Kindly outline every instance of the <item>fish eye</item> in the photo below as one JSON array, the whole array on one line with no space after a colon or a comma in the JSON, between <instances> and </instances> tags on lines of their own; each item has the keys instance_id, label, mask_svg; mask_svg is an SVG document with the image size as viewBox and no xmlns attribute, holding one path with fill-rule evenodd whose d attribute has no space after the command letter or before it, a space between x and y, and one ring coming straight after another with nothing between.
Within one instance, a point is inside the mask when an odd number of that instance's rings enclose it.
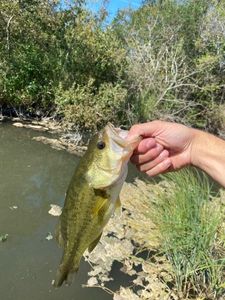
<instances>
[{"instance_id":1,"label":"fish eye","mask_svg":"<svg viewBox=\"0 0 225 300\"><path fill-rule=\"evenodd\" d=\"M101 141L100 140L97 144L97 148L100 150L104 149L105 147L105 142Z\"/></svg>"}]
</instances>

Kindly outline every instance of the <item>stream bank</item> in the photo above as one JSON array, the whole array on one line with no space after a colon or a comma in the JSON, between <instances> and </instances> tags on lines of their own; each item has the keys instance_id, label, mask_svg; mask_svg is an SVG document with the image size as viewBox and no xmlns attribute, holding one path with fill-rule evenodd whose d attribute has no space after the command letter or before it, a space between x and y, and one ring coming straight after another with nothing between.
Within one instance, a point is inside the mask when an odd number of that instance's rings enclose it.
<instances>
[{"instance_id":1,"label":"stream bank","mask_svg":"<svg viewBox=\"0 0 225 300\"><path fill-rule=\"evenodd\" d=\"M177 289L175 282L175 276L173 268L166 256L161 249L160 232L153 220L151 214L155 207L161 193L168 193L171 188L165 180L157 183L151 181L145 182L141 180L137 180L132 183L125 183L121 195L121 199L123 208L122 215L117 215L112 218L105 229L101 241L94 251L90 255L86 254L85 258L89 263L92 269L89 273L89 277L85 286L94 287L98 287L110 293L115 300L163 300L194 299L206 299L206 296L201 298L197 297L190 297L182 298ZM61 150L60 152L63 156L66 149L69 152L67 144L73 143L67 139L64 145L60 139L65 133L57 124L51 125L47 120L40 122L33 121L17 122L20 120L15 119L11 121L14 128L26 128L36 131L35 135L31 138L33 142L37 141L40 145L44 143L54 149ZM115 278L115 264L120 265L121 272L129 276L129 287L122 281L119 287L114 284ZM224 194L221 190L220 197L213 199L216 207L221 209L221 214L225 215ZM38 180L42 180L44 185L48 184L49 177L53 181L54 176L46 176L46 170L43 170ZM223 248L225 244L222 244L222 239L216 245L216 249ZM225 225L223 216L223 222L219 231L224 233ZM215 298L207 295L208 299L224 299L222 298ZM53 153L48 157L48 161L52 160ZM41 190L38 184L36 191ZM52 133L52 137L48 137L48 133ZM9 243L11 238L12 233L9 234ZM34 175L34 183L37 184L36 180ZM33 201L37 206L37 200ZM86 149L84 147L80 153ZM61 162L64 166L63 158ZM61 174L61 169L57 171ZM61 179L62 174L58 175ZM20 209L21 204L17 205ZM22 159L18 159L23 163ZM40 151L35 155L40 154Z\"/></svg>"},{"instance_id":2,"label":"stream bank","mask_svg":"<svg viewBox=\"0 0 225 300\"><path fill-rule=\"evenodd\" d=\"M2 117L0 122L10 124L18 128L24 128L31 129L35 131L40 132L40 136L35 136L33 139L44 144L48 145L54 149L59 150L64 150L70 153L78 156L82 156L82 155L87 148L87 141L81 133L74 131L70 130L64 126L61 122L56 121L51 118L43 118L40 120L31 119L27 118L22 119L20 118ZM47 136L43 133L49 133L52 137Z\"/></svg>"}]
</instances>

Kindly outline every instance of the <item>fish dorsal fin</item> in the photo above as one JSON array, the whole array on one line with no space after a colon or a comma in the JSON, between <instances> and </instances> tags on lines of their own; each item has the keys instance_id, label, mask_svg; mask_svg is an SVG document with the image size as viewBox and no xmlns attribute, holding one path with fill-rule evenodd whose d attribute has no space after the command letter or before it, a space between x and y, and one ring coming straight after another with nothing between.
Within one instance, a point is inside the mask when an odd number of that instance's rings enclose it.
<instances>
[{"instance_id":1,"label":"fish dorsal fin","mask_svg":"<svg viewBox=\"0 0 225 300\"><path fill-rule=\"evenodd\" d=\"M93 251L93 250L97 245L102 235L102 231L99 236L89 245L88 249L89 253Z\"/></svg>"}]
</instances>

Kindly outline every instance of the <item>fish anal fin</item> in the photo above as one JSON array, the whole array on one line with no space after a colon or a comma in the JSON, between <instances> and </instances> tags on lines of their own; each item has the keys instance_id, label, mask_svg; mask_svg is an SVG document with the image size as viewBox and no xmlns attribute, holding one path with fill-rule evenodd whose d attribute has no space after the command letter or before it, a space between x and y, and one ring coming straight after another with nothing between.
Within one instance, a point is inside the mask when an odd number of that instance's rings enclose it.
<instances>
[{"instance_id":1,"label":"fish anal fin","mask_svg":"<svg viewBox=\"0 0 225 300\"><path fill-rule=\"evenodd\" d=\"M97 245L102 235L102 231L99 236L89 245L88 249L89 253L92 252Z\"/></svg>"}]
</instances>

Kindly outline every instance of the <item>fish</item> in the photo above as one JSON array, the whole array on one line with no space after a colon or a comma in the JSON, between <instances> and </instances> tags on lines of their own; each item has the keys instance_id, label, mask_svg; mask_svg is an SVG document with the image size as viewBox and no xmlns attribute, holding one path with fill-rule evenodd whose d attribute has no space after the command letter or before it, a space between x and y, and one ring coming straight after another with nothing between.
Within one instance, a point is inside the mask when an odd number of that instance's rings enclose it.
<instances>
[{"instance_id":1,"label":"fish","mask_svg":"<svg viewBox=\"0 0 225 300\"><path fill-rule=\"evenodd\" d=\"M86 249L90 252L96 247L102 235L103 229L116 210L121 210L121 205L119 195L122 187L127 175L128 166L128 162L134 150L142 138L138 136L126 139L128 131L115 127L109 122L98 134L94 135L89 144L86 152L80 161L73 175L66 194L64 205L60 218L56 237L60 246L63 248L63 253L60 265L59 265L53 285L59 288L63 283L70 284L74 274L78 271L81 259Z\"/></svg>"}]
</instances>

